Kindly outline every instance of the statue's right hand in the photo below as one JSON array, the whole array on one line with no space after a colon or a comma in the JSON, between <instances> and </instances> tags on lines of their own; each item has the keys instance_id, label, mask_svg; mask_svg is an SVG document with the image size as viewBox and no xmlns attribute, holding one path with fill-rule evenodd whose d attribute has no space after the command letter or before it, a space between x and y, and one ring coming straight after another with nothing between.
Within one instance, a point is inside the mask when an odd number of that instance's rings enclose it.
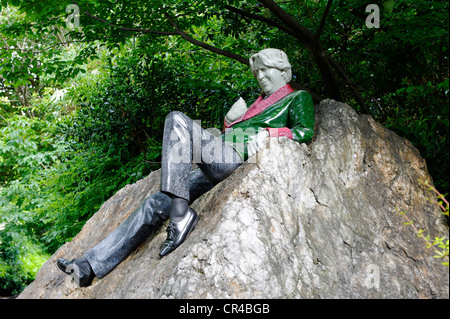
<instances>
[{"instance_id":1,"label":"statue's right hand","mask_svg":"<svg viewBox=\"0 0 450 319\"><path fill-rule=\"evenodd\" d=\"M247 106L246 103L242 97L237 101L236 101L230 109L225 117L225 121L229 124L230 124L238 119L245 114L247 110Z\"/></svg>"}]
</instances>

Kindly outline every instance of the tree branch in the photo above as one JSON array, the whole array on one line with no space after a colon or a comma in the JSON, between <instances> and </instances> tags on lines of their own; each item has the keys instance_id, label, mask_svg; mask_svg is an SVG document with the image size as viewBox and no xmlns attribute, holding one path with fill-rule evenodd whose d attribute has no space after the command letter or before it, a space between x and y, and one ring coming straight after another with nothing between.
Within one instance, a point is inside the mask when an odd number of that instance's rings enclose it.
<instances>
[{"instance_id":1,"label":"tree branch","mask_svg":"<svg viewBox=\"0 0 450 319\"><path fill-rule=\"evenodd\" d=\"M294 31L297 39L305 45L311 52L316 62L322 77L329 92L331 97L338 101L342 101L342 95L334 73L329 61L319 39L314 34L301 24L293 17L272 0L258 0L288 27Z\"/></svg>"},{"instance_id":2,"label":"tree branch","mask_svg":"<svg viewBox=\"0 0 450 319\"><path fill-rule=\"evenodd\" d=\"M319 38L321 33L323 29L325 24L326 18L330 10L331 5L333 0L329 0L326 7L324 12L322 16L320 24L315 34L316 37Z\"/></svg>"},{"instance_id":3,"label":"tree branch","mask_svg":"<svg viewBox=\"0 0 450 319\"><path fill-rule=\"evenodd\" d=\"M195 45L203 48L214 53L228 57L233 59L244 64L249 65L248 59L244 57L228 51L220 49L201 41L195 39L191 36L186 33L182 30L180 28L173 18L165 11L163 13L171 24L175 29L177 34L187 41Z\"/></svg>"},{"instance_id":4,"label":"tree branch","mask_svg":"<svg viewBox=\"0 0 450 319\"><path fill-rule=\"evenodd\" d=\"M294 36L298 39L308 47L310 47L314 42L314 34L302 25L297 21L289 14L280 7L272 0L259 0L260 4L261 3L268 9L278 18L283 21L286 26L294 32Z\"/></svg>"},{"instance_id":5,"label":"tree branch","mask_svg":"<svg viewBox=\"0 0 450 319\"><path fill-rule=\"evenodd\" d=\"M195 39L180 29L178 25L172 17L165 11L161 9L170 23L176 30L171 32L137 28L133 28L118 26L96 16L85 10L84 13L90 17L107 25L114 28L126 31L130 31L142 33L149 33L161 35L178 35L187 41L195 45L203 48L210 51L233 59L244 64L249 65L249 61L246 58L228 51L217 48L201 41Z\"/></svg>"},{"instance_id":6,"label":"tree branch","mask_svg":"<svg viewBox=\"0 0 450 319\"><path fill-rule=\"evenodd\" d=\"M77 43L90 42L100 40L105 40L110 38L125 37L136 36L142 34L142 32L138 32L140 33L128 34L117 35L113 35L106 37L100 38L96 38L80 40L74 40L56 43L57 44L53 44L45 48L38 51L35 51L33 52L34 54L41 53L52 48L53 47L60 45L64 45L73 43Z\"/></svg>"},{"instance_id":7,"label":"tree branch","mask_svg":"<svg viewBox=\"0 0 450 319\"><path fill-rule=\"evenodd\" d=\"M225 5L224 8L230 11L238 14L244 17L251 18L249 19L260 21L277 28L295 37L296 37L295 32L288 28L271 19L260 16L259 15L248 12L245 11L229 5Z\"/></svg>"}]
</instances>

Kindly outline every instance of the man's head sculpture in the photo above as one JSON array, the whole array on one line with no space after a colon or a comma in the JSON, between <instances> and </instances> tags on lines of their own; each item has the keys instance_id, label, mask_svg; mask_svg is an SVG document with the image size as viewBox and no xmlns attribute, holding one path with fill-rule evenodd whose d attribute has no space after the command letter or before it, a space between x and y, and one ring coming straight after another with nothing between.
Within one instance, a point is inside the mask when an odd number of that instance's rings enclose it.
<instances>
[{"instance_id":1,"label":"man's head sculpture","mask_svg":"<svg viewBox=\"0 0 450 319\"><path fill-rule=\"evenodd\" d=\"M261 87L266 94L269 95L273 93L278 89L291 81L292 75L291 66L288 60L286 53L281 50L271 48L262 50L250 57L249 61L251 70L253 74L258 81Z\"/></svg>"}]
</instances>

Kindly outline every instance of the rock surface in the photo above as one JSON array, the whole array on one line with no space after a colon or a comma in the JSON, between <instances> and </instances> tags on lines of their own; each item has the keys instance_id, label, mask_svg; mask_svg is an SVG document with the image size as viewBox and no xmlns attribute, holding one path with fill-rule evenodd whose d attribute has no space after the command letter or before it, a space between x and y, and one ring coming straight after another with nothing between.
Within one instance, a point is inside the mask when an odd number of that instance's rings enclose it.
<instances>
[{"instance_id":1,"label":"rock surface","mask_svg":"<svg viewBox=\"0 0 450 319\"><path fill-rule=\"evenodd\" d=\"M437 206L426 200L433 195L417 180L430 180L425 163L416 149L406 140L379 125L370 117L359 115L347 105L326 99L316 108L317 116L316 139L309 146L286 140L271 139L268 148L258 153L254 163L246 163L226 180L198 199L192 206L202 216L196 229L181 247L163 259L158 258L159 247L165 238L165 227L146 241L107 276L86 288L78 288L55 264L57 257L75 258L94 245L122 222L143 200L159 188L159 170L119 191L101 207L71 242L64 245L44 264L33 282L18 298L449 298L448 271L416 235L410 225L406 226L397 209L407 210L418 226L427 230L430 236L448 236L448 229Z\"/></svg>"}]
</instances>

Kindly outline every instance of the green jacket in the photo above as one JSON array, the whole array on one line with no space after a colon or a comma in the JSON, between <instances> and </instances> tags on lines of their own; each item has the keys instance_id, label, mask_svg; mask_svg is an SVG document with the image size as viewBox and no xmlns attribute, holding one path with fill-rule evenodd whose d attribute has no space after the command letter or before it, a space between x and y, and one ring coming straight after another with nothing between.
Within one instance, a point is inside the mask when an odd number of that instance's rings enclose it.
<instances>
[{"instance_id":1,"label":"green jacket","mask_svg":"<svg viewBox=\"0 0 450 319\"><path fill-rule=\"evenodd\" d=\"M293 91L291 87L287 85L267 98L265 102L261 96L241 119L229 125L225 125L225 132L223 135L224 140L234 148L244 160L248 160L247 143L263 129L268 130L270 137L276 137L285 136L299 143L306 143L311 141L314 134L315 114L313 101L311 95L305 91ZM271 103L270 99L276 101ZM265 103L267 105L260 105Z\"/></svg>"}]
</instances>

